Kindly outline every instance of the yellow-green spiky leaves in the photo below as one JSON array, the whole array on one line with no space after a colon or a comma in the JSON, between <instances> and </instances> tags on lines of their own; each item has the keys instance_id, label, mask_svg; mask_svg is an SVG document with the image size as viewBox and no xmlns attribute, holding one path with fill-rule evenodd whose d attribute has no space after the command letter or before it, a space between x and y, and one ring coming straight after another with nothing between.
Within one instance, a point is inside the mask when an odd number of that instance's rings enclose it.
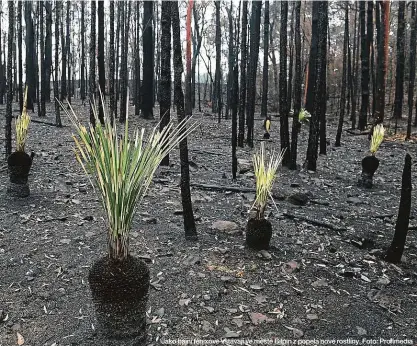
<instances>
[{"instance_id":1,"label":"yellow-green spiky leaves","mask_svg":"<svg viewBox=\"0 0 417 346\"><path fill-rule=\"evenodd\" d=\"M300 123L305 123L309 121L309 118L311 118L311 114L306 110L305 109L301 109L298 116L298 119Z\"/></svg>"},{"instance_id":2,"label":"yellow-green spiky leaves","mask_svg":"<svg viewBox=\"0 0 417 346\"><path fill-rule=\"evenodd\" d=\"M260 147L259 152L254 154L253 159L254 170L256 182L256 196L255 200L254 205L257 211L257 218L260 219L264 217L264 213L267 202L269 197L274 203L271 193L273 186L277 176L277 172L280 164L281 164L285 151L286 150L282 150L279 154L272 153L269 158L269 160L267 163L265 149L263 142Z\"/></svg>"},{"instance_id":3,"label":"yellow-green spiky leaves","mask_svg":"<svg viewBox=\"0 0 417 346\"><path fill-rule=\"evenodd\" d=\"M15 124L16 132L16 151L24 152L28 133L28 128L30 123L30 119L31 119L27 112L27 92L28 88L26 87L25 91L23 108L22 113L21 115L17 117Z\"/></svg>"},{"instance_id":4,"label":"yellow-green spiky leaves","mask_svg":"<svg viewBox=\"0 0 417 346\"><path fill-rule=\"evenodd\" d=\"M372 155L376 155L375 154L378 150L382 142L383 142L385 131L383 124L379 124L374 127L372 136L371 138L370 151Z\"/></svg>"},{"instance_id":5,"label":"yellow-green spiky leaves","mask_svg":"<svg viewBox=\"0 0 417 346\"><path fill-rule=\"evenodd\" d=\"M87 175L91 180L93 187L99 191L108 221L109 239L114 243L122 239L126 239L131 229L132 222L137 206L144 197L151 182L155 172L163 158L170 152L177 147L179 143L195 129L198 124L192 122L190 117L175 126L172 121L160 132L158 123L145 138L145 129L136 129L131 139L128 135L128 116L127 116L124 130L121 135L117 130L116 122L112 125L106 111L104 113L104 124L101 124L96 113L96 123L95 127L91 125L87 128L81 124L71 107L69 112L61 105L74 126L76 133L73 137L75 144L75 150L76 158ZM122 246L124 253L117 254L117 258L127 258L127 246Z\"/></svg>"}]
</instances>

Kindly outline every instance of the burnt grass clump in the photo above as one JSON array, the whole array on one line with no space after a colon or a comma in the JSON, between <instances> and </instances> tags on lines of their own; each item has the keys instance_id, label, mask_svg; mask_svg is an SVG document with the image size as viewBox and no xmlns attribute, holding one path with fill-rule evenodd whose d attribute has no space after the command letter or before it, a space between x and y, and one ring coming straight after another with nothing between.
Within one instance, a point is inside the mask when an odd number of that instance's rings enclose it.
<instances>
[{"instance_id":1,"label":"burnt grass clump","mask_svg":"<svg viewBox=\"0 0 417 346\"><path fill-rule=\"evenodd\" d=\"M245 229L254 196L253 192L214 191L191 187L194 211L197 219L198 242L184 240L179 186L180 170L178 152L171 154L172 167L159 167L153 183L134 220L130 241L131 255L147 262L151 281L147 311L147 345L156 345L167 339L214 339L234 337L255 339L276 338L293 339L297 338L314 339L345 338L360 339L393 338L417 340L417 246L415 230L409 231L402 261L394 265L381 259L384 249L392 242L400 197L402 167L406 151L415 152L415 143L399 141L384 141L378 153L381 163L373 178L372 191L356 185L362 169L361 161L370 146L366 136L354 136L343 133L341 148L335 148L336 119L329 116L328 131L330 143L327 156L319 156L317 172L282 169L274 189L278 211L270 204L267 209L272 228L270 249L259 252L248 249L245 244ZM33 122L26 147L37 152L29 177L31 195L23 200L6 195L8 181L7 164L0 169L0 345L17 345L18 332L25 340L25 345L135 345L131 341L105 339L99 334L88 278L93 263L107 254L106 226L100 203L75 159L72 150L71 127L64 117L62 129ZM230 120L217 125L217 118L197 115L202 125L190 137L191 182L222 186L255 188L252 171L239 175L235 182L231 176ZM279 121L273 118L271 136L265 148L279 148ZM308 126L300 129L298 163L305 159ZM293 193L304 193L311 197L304 206L294 205L287 200ZM238 224L233 231L213 229L212 224L220 219ZM131 126L154 126L158 120L145 121L130 114ZM263 138L262 120L255 120L255 148ZM250 160L253 150L238 147L237 157ZM410 228L416 227L416 207L413 189ZM88 120L88 107L74 101L75 110ZM53 104L48 104L46 121L54 122ZM359 247L353 242L366 241L365 236L372 239L372 246ZM4 116L0 123L4 127Z\"/></svg>"}]
</instances>

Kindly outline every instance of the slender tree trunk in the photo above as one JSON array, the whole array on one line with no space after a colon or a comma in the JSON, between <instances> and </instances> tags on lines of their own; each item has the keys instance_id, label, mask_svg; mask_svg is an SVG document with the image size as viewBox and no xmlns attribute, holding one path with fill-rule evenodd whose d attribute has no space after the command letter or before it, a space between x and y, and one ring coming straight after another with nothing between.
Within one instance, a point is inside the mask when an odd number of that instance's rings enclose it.
<instances>
[{"instance_id":1,"label":"slender tree trunk","mask_svg":"<svg viewBox=\"0 0 417 346\"><path fill-rule=\"evenodd\" d=\"M348 4L349 3L345 2L345 29L344 33L343 56L343 60L342 81L341 92L340 105L340 109L338 127L336 137L335 146L339 147L340 145L342 130L343 126L345 109L346 97L346 82L348 77L347 74L347 58L348 52L349 46L348 48L349 34L349 13Z\"/></svg>"},{"instance_id":2,"label":"slender tree trunk","mask_svg":"<svg viewBox=\"0 0 417 346\"><path fill-rule=\"evenodd\" d=\"M351 128L354 129L356 128L356 124L357 116L356 118L357 95L357 90L359 89L358 85L359 77L358 79L359 73L359 40L360 36L359 34L360 22L358 22L357 14L358 6L356 1L355 4L355 17L354 21L355 25L354 30L354 37L353 60L353 82L352 80L353 86L353 93L351 94L352 98L352 106L351 121L352 125Z\"/></svg>"},{"instance_id":3,"label":"slender tree trunk","mask_svg":"<svg viewBox=\"0 0 417 346\"><path fill-rule=\"evenodd\" d=\"M104 102L106 94L105 86L106 84L105 69L104 42L105 38L104 33L104 0L100 0L98 3L98 38L97 42L98 46L98 64L99 84L101 95L98 100L99 106L99 118L104 120Z\"/></svg>"},{"instance_id":4,"label":"slender tree trunk","mask_svg":"<svg viewBox=\"0 0 417 346\"><path fill-rule=\"evenodd\" d=\"M19 109L20 113L22 112L23 108L23 66L22 59L23 61L22 55L23 57L22 42L22 13L23 1L18 1L18 55L18 62L19 88L18 92L19 94Z\"/></svg>"},{"instance_id":5,"label":"slender tree trunk","mask_svg":"<svg viewBox=\"0 0 417 346\"><path fill-rule=\"evenodd\" d=\"M268 62L269 50L269 0L265 0L264 23L264 48L263 73L262 77L263 79L262 98L261 113L261 117L265 117L265 118L270 121L272 116L268 115L267 107L268 99L268 84L269 66Z\"/></svg>"},{"instance_id":6,"label":"slender tree trunk","mask_svg":"<svg viewBox=\"0 0 417 346\"><path fill-rule=\"evenodd\" d=\"M39 4L40 12L39 11L40 26L39 30L40 40L40 62L41 66L40 81L41 89L40 96L41 100L40 115L42 116L46 116L46 107L45 103L46 97L46 82L45 67L46 61L45 63L44 40L43 30L44 24L44 11L43 6L44 8L44 2L40 0Z\"/></svg>"},{"instance_id":7,"label":"slender tree trunk","mask_svg":"<svg viewBox=\"0 0 417 346\"><path fill-rule=\"evenodd\" d=\"M397 38L397 46L396 77L395 90L394 113L394 119L402 119L402 111L404 92L404 80L405 58L405 24L406 26L405 17L405 11L406 1L400 0L402 1L398 1L398 15Z\"/></svg>"},{"instance_id":8,"label":"slender tree trunk","mask_svg":"<svg viewBox=\"0 0 417 346\"><path fill-rule=\"evenodd\" d=\"M165 126L169 123L170 119L171 95L172 97L171 84L171 23L171 9L173 5L171 2L163 1L161 11L161 70L159 92L160 90L160 130L162 131ZM169 166L169 154L164 157L160 164L164 166Z\"/></svg>"},{"instance_id":9,"label":"slender tree trunk","mask_svg":"<svg viewBox=\"0 0 417 346\"><path fill-rule=\"evenodd\" d=\"M290 164L289 168L293 170L297 168L296 164L297 158L297 149L298 133L301 126L298 119L299 114L301 110L302 77L301 50L301 40L300 23L301 1L297 1L295 4L295 64L294 89L294 109L292 131L291 145L290 158Z\"/></svg>"},{"instance_id":10,"label":"slender tree trunk","mask_svg":"<svg viewBox=\"0 0 417 346\"><path fill-rule=\"evenodd\" d=\"M222 94L221 71L221 36L220 13L220 0L214 1L215 6L215 10L216 16L215 14L216 22L215 36L216 56L216 63L215 80L214 97L212 106L213 108L213 113L218 113L218 122L220 123L221 119L221 115L222 101L221 102Z\"/></svg>"},{"instance_id":11,"label":"slender tree trunk","mask_svg":"<svg viewBox=\"0 0 417 346\"><path fill-rule=\"evenodd\" d=\"M55 2L55 56L54 79L54 88L55 108L56 126L60 127L62 126L60 114L60 106L58 101L59 99L59 76L58 72L59 68L59 47L60 35L59 28L60 12L61 2Z\"/></svg>"},{"instance_id":12,"label":"slender tree trunk","mask_svg":"<svg viewBox=\"0 0 417 346\"><path fill-rule=\"evenodd\" d=\"M385 107L385 99L386 79L388 59L388 51L389 29L390 5L390 0L384 0L382 1L378 1L378 3L381 7L381 12L382 18L380 21L380 26L376 30L381 32L379 33L380 39L378 50L378 64L377 87L377 93L375 115L375 119L374 124L382 123L384 119Z\"/></svg>"},{"instance_id":13,"label":"slender tree trunk","mask_svg":"<svg viewBox=\"0 0 417 346\"><path fill-rule=\"evenodd\" d=\"M366 19L365 2L360 2L360 10L361 32L361 84L362 96L361 109L359 118L359 122L358 126L359 130L364 131L366 127L367 123L367 114L369 106L369 46L368 37L366 34Z\"/></svg>"},{"instance_id":14,"label":"slender tree trunk","mask_svg":"<svg viewBox=\"0 0 417 346\"><path fill-rule=\"evenodd\" d=\"M373 50L373 38L374 34L373 27L373 0L371 1L367 1L367 43L369 51L369 79L372 84L372 89L369 88L369 95L372 91L373 101L374 99L374 91L375 87L374 72L374 65L373 61L374 57ZM372 116L374 116L374 104L372 104ZM368 115L371 110L370 104L368 107ZM369 103L371 102L369 96Z\"/></svg>"},{"instance_id":15,"label":"slender tree trunk","mask_svg":"<svg viewBox=\"0 0 417 346\"><path fill-rule=\"evenodd\" d=\"M52 6L51 1L45 1L46 17L46 25L45 48L45 63L44 70L45 68L44 77L44 81L43 85L45 90L44 97L44 101L51 102L51 89L50 85L51 81L52 65Z\"/></svg>"},{"instance_id":16,"label":"slender tree trunk","mask_svg":"<svg viewBox=\"0 0 417 346\"><path fill-rule=\"evenodd\" d=\"M229 110L231 110L231 101L233 89L233 72L234 64L233 60L234 48L233 39L234 41L233 34L234 36L233 27L233 18L232 14L233 10L233 2L230 2L230 6L227 10L228 15L229 35L228 59L228 65L227 88L227 101L226 105L225 118L229 120Z\"/></svg>"},{"instance_id":17,"label":"slender tree trunk","mask_svg":"<svg viewBox=\"0 0 417 346\"><path fill-rule=\"evenodd\" d=\"M143 84L142 113L142 117L146 119L154 119L153 112L154 86L154 55L153 32L153 2L149 1L144 1L143 32Z\"/></svg>"},{"instance_id":18,"label":"slender tree trunk","mask_svg":"<svg viewBox=\"0 0 417 346\"><path fill-rule=\"evenodd\" d=\"M191 240L197 240L197 234L194 216L192 206L190 187L189 163L188 158L188 152L187 137L180 142L181 181L181 194L183 210L183 218L184 222L185 238ZM181 76L183 72L181 46L180 23L178 4L176 1L171 1L172 7L172 26L174 70L174 84L176 96L178 121L180 122L185 119L184 98L181 84Z\"/></svg>"},{"instance_id":19,"label":"slender tree trunk","mask_svg":"<svg viewBox=\"0 0 417 346\"><path fill-rule=\"evenodd\" d=\"M317 111L320 117L320 155L327 155L327 142L326 119L327 93L328 95L327 84L327 51L328 25L328 2L324 1L322 4L322 8L320 12L319 26L321 27L320 37L321 41L319 50L320 54L320 58L319 63L322 65L319 68L320 74L318 75L319 79L318 78L319 93L316 93Z\"/></svg>"},{"instance_id":20,"label":"slender tree trunk","mask_svg":"<svg viewBox=\"0 0 417 346\"><path fill-rule=\"evenodd\" d=\"M89 85L90 110L90 122L94 127L96 122L95 115L95 104L96 82L96 73L95 75L96 67L96 0L91 0L91 19L90 42L90 47L89 51L90 57ZM99 120L102 121L102 119Z\"/></svg>"},{"instance_id":21,"label":"slender tree trunk","mask_svg":"<svg viewBox=\"0 0 417 346\"><path fill-rule=\"evenodd\" d=\"M12 74L12 55L13 37L14 15L14 2L9 0L8 5L8 40L8 55L7 78L8 87L7 94L6 115L5 136L6 140L5 143L5 147L6 161L12 150L12 131L11 126L12 120L12 116L13 108L12 110L13 97Z\"/></svg>"},{"instance_id":22,"label":"slender tree trunk","mask_svg":"<svg viewBox=\"0 0 417 346\"><path fill-rule=\"evenodd\" d=\"M32 2L25 2L25 11L26 33L26 82L28 89L27 105L27 109L34 111L34 102L36 102L36 76L35 53L35 39L33 22L32 17Z\"/></svg>"},{"instance_id":23,"label":"slender tree trunk","mask_svg":"<svg viewBox=\"0 0 417 346\"><path fill-rule=\"evenodd\" d=\"M114 5L114 1L110 1L110 47L109 51L110 55L109 71L109 85L110 107L110 120L112 124L114 120L114 111L116 107L115 102L115 57L114 26L115 14Z\"/></svg>"},{"instance_id":24,"label":"slender tree trunk","mask_svg":"<svg viewBox=\"0 0 417 346\"><path fill-rule=\"evenodd\" d=\"M292 11L290 28L290 32L289 53L289 58L288 79L287 97L288 103L288 110L289 112L292 108L292 91L293 85L292 87L293 79L293 66L294 60L293 62L294 48L294 12L295 2L294 2L292 7Z\"/></svg>"},{"instance_id":25,"label":"slender tree trunk","mask_svg":"<svg viewBox=\"0 0 417 346\"><path fill-rule=\"evenodd\" d=\"M71 103L72 90L71 85L71 52L70 47L71 41L70 39L71 21L70 15L71 1L67 0L66 25L66 59L68 76L67 81L67 98L69 103Z\"/></svg>"},{"instance_id":26,"label":"slender tree trunk","mask_svg":"<svg viewBox=\"0 0 417 346\"><path fill-rule=\"evenodd\" d=\"M85 68L85 59L86 61L85 54L85 1L82 1L81 4L81 74L80 97L83 103L86 97ZM114 0L109 3L114 5Z\"/></svg>"},{"instance_id":27,"label":"slender tree trunk","mask_svg":"<svg viewBox=\"0 0 417 346\"><path fill-rule=\"evenodd\" d=\"M410 43L409 64L409 74L408 97L408 119L407 132L406 139L410 139L411 134L411 130L413 111L414 88L416 71L416 59L417 23L416 2L412 2L411 17L412 18L411 25Z\"/></svg>"},{"instance_id":28,"label":"slender tree trunk","mask_svg":"<svg viewBox=\"0 0 417 346\"><path fill-rule=\"evenodd\" d=\"M260 39L260 29L262 1L253 0L252 3L252 11L250 27L250 52L247 85L247 115L246 119L247 125L247 143L249 147L253 148L254 128L254 121L256 90L256 77L257 73Z\"/></svg>"},{"instance_id":29,"label":"slender tree trunk","mask_svg":"<svg viewBox=\"0 0 417 346\"><path fill-rule=\"evenodd\" d=\"M238 146L243 148L244 144L245 115L246 101L246 78L247 50L247 24L248 2L243 0L242 9L242 26L241 49L241 65L240 93L239 102L239 119L238 142Z\"/></svg>"},{"instance_id":30,"label":"slender tree trunk","mask_svg":"<svg viewBox=\"0 0 417 346\"><path fill-rule=\"evenodd\" d=\"M135 115L140 115L141 97L141 84L140 75L141 77L140 70L140 41L139 36L140 38L140 27L138 24L136 27L136 32L135 55ZM137 22L139 25L140 17L140 4L138 1L136 4L136 12ZM161 100L161 98L158 99Z\"/></svg>"}]
</instances>

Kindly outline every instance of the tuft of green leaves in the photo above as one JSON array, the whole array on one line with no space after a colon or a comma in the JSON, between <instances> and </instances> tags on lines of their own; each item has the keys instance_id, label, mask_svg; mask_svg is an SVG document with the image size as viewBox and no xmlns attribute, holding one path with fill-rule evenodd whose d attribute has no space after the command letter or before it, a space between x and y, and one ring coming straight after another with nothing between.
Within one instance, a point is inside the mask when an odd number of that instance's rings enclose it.
<instances>
[{"instance_id":1,"label":"tuft of green leaves","mask_svg":"<svg viewBox=\"0 0 417 346\"><path fill-rule=\"evenodd\" d=\"M27 111L27 94L28 88L26 85L25 92L23 106L22 114L17 117L15 122L16 134L16 151L23 152L25 151L25 145L27 140L28 134L28 129L31 119Z\"/></svg>"},{"instance_id":2,"label":"tuft of green leaves","mask_svg":"<svg viewBox=\"0 0 417 346\"><path fill-rule=\"evenodd\" d=\"M298 119L300 123L305 123L309 122L310 117L311 119L311 114L306 110L305 109L301 109L298 116Z\"/></svg>"},{"instance_id":3,"label":"tuft of green leaves","mask_svg":"<svg viewBox=\"0 0 417 346\"><path fill-rule=\"evenodd\" d=\"M372 155L375 155L384 139L385 130L383 124L379 124L374 127L372 136L371 138L370 151Z\"/></svg>"},{"instance_id":4,"label":"tuft of green leaves","mask_svg":"<svg viewBox=\"0 0 417 346\"><path fill-rule=\"evenodd\" d=\"M77 160L80 164L92 184L99 191L108 221L109 253L112 258L122 260L128 256L128 238L136 208L144 197L152 181L155 172L163 158L170 152L198 126L197 122L191 123L191 116L175 126L172 121L160 132L158 123L153 129L145 140L145 129L135 129L133 139L129 141L128 130L129 121L127 115L124 132L120 138L118 135L116 122L112 125L105 109L104 115L104 124L100 123L97 113L95 111L96 123L95 127L90 124L89 129L82 125L71 107L69 113L61 103L62 107L71 121L78 135L73 135L75 146L74 152Z\"/></svg>"},{"instance_id":5,"label":"tuft of green leaves","mask_svg":"<svg viewBox=\"0 0 417 346\"><path fill-rule=\"evenodd\" d=\"M277 171L281 163L286 149L277 154L273 153L271 154L268 162L266 162L266 156L264 143L262 142L258 153L254 153L253 158L254 171L256 182L256 196L254 206L257 212L256 217L260 219L264 218L264 214L268 198L271 198L276 208L276 206L271 194L272 188L277 176Z\"/></svg>"}]
</instances>

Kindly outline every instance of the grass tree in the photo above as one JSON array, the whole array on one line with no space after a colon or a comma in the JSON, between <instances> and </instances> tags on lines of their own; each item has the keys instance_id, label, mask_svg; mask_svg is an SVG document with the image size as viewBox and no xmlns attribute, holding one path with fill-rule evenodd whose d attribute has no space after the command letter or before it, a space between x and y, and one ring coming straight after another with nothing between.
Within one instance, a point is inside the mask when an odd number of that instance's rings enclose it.
<instances>
[{"instance_id":1,"label":"grass tree","mask_svg":"<svg viewBox=\"0 0 417 346\"><path fill-rule=\"evenodd\" d=\"M373 176L379 166L379 159L375 157L375 155L379 148L384 138L385 130L383 124L379 124L374 127L370 145L370 155L366 156L362 161L362 173L361 178L358 184L367 188L371 188L373 184Z\"/></svg>"},{"instance_id":2,"label":"grass tree","mask_svg":"<svg viewBox=\"0 0 417 346\"><path fill-rule=\"evenodd\" d=\"M252 208L255 212L255 216L250 218L247 224L246 235L246 242L249 247L258 250L267 249L272 235L272 225L265 217L265 210L269 199L271 199L276 208L276 206L271 193L275 181L276 181L278 169L284 157L285 149L278 154L272 153L267 163L266 159L267 155L265 151L264 143L262 142L258 153L254 154L253 158L253 162L256 184L256 196Z\"/></svg>"},{"instance_id":3,"label":"grass tree","mask_svg":"<svg viewBox=\"0 0 417 346\"><path fill-rule=\"evenodd\" d=\"M145 196L155 172L163 158L179 144L196 126L189 118L181 122L176 127L171 121L160 132L158 124L146 137L144 128L135 130L133 138L129 139L128 132L129 123L127 115L124 130L120 137L115 121L111 124L110 117L105 110L103 124L98 119L98 113L94 111L96 125L90 123L88 128L83 125L70 107L68 112L61 103L61 108L66 112L76 131L74 137L76 158L91 182L95 190L100 196L107 220L107 233L108 255L95 262L89 273L89 280L100 330L106 335L113 338L135 337L136 342L142 342L146 335L146 305L149 287L149 271L145 263L129 254L129 237L134 216L138 206Z\"/></svg>"}]
</instances>

